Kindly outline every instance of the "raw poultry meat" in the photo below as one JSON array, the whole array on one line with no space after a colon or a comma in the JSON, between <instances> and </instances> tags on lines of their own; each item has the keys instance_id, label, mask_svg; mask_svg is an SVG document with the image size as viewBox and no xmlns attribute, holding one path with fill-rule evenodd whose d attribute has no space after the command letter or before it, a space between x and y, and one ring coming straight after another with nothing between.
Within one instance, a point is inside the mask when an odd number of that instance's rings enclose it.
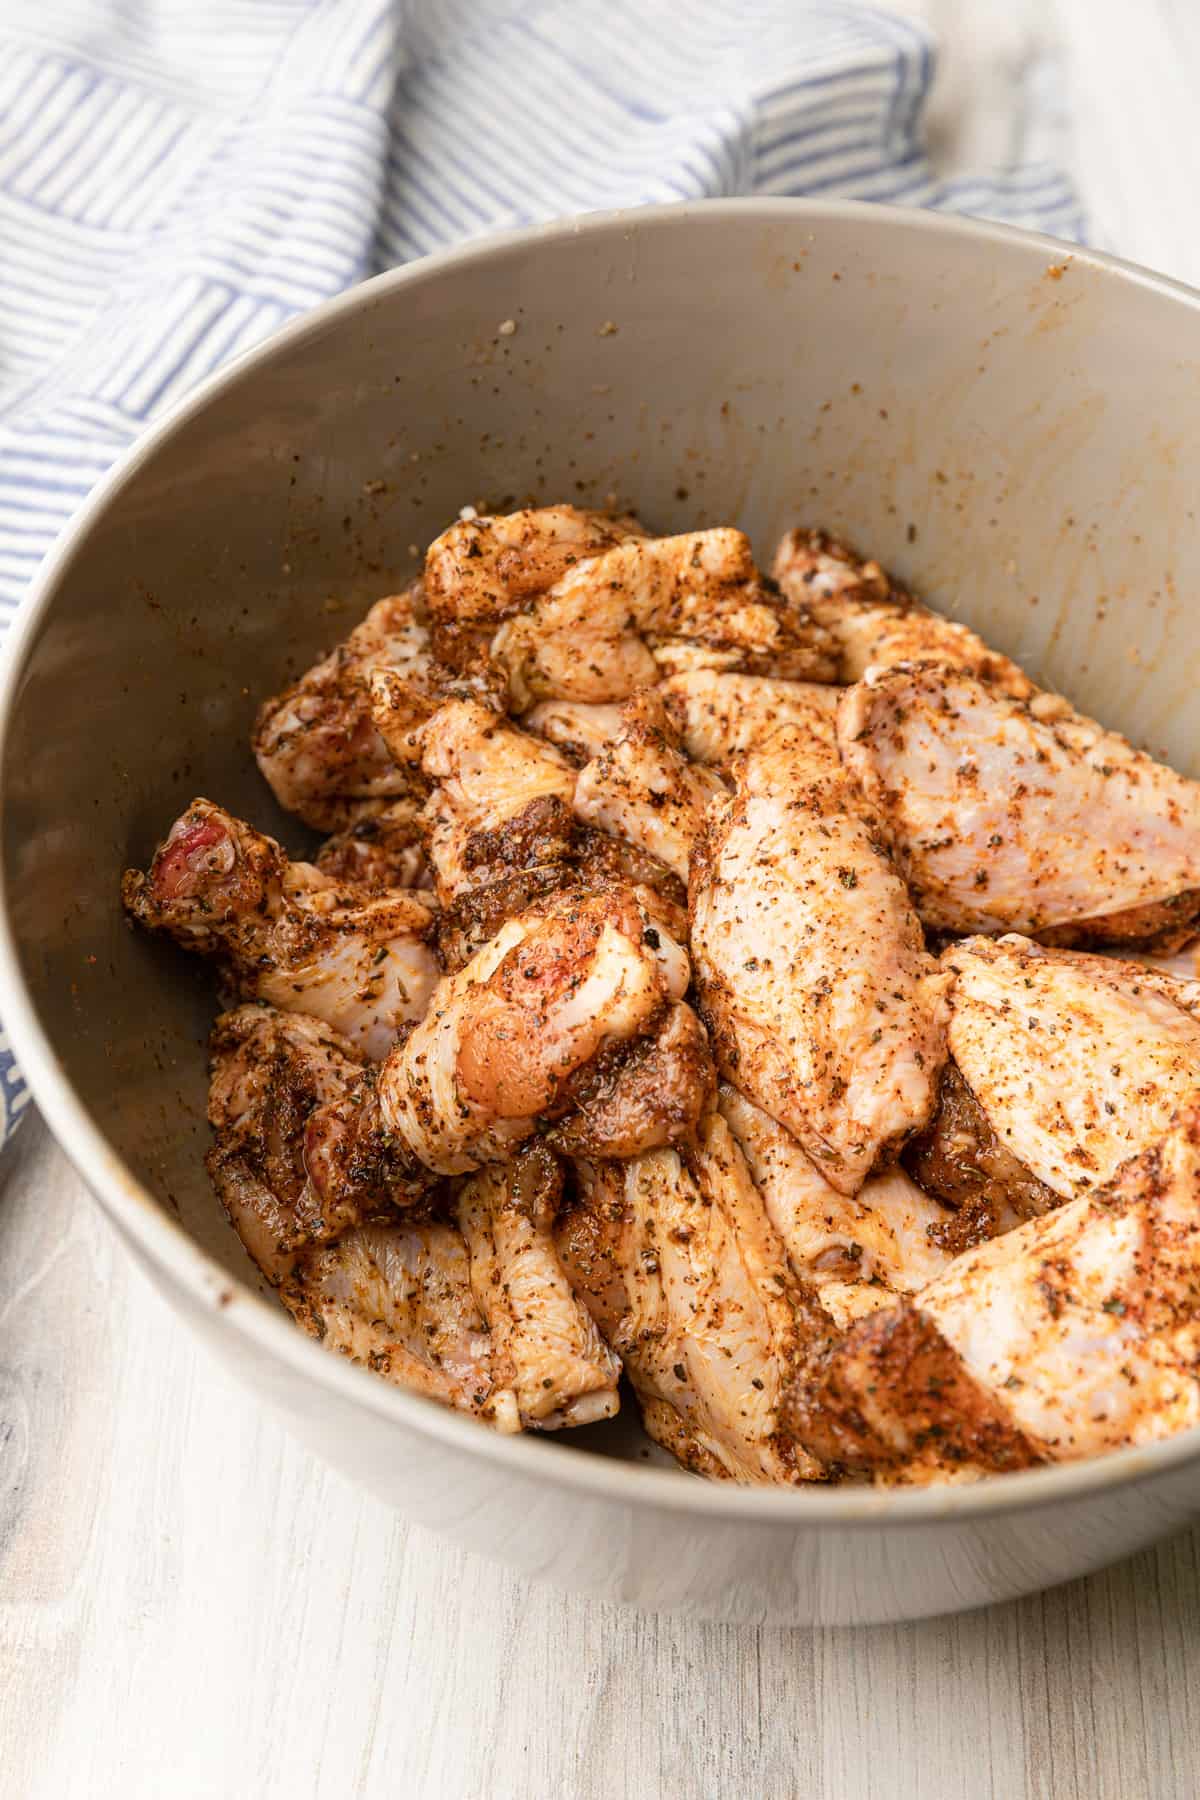
<instances>
[{"instance_id":1,"label":"raw poultry meat","mask_svg":"<svg viewBox=\"0 0 1200 1800\"><path fill-rule=\"evenodd\" d=\"M820 1476L821 1469L780 1425L779 1403L810 1339L809 1306L789 1272L786 1256L735 1142L719 1114L709 1114L688 1159L665 1149L621 1163L579 1163L577 1198L560 1220L556 1237L567 1274L607 1341L619 1354L638 1395L647 1432L689 1468L710 1476L754 1483L788 1483Z\"/></svg>"},{"instance_id":2,"label":"raw poultry meat","mask_svg":"<svg viewBox=\"0 0 1200 1800\"><path fill-rule=\"evenodd\" d=\"M321 1018L376 1059L385 1056L402 1024L422 1017L440 973L432 945L436 916L419 893L342 884L308 864L291 862L277 843L205 799L198 799L179 817L145 873L130 869L123 880L123 900L129 912L141 925L168 933L188 949L217 958L236 994Z\"/></svg>"},{"instance_id":3,"label":"raw poultry meat","mask_svg":"<svg viewBox=\"0 0 1200 1800\"><path fill-rule=\"evenodd\" d=\"M1011 659L992 649L966 625L929 610L892 581L876 561L865 562L826 532L796 529L786 534L777 549L772 572L784 593L793 601L807 606L838 648L837 680L844 684L859 682L871 670L911 661L929 660L971 673L1013 697L1029 701L1039 693L1031 680ZM1055 701L1043 695L1043 702L1052 708Z\"/></svg>"},{"instance_id":4,"label":"raw poultry meat","mask_svg":"<svg viewBox=\"0 0 1200 1800\"><path fill-rule=\"evenodd\" d=\"M1048 721L1030 706L969 675L924 663L877 671L844 694L837 719L843 762L881 818L925 925L949 933L1014 931L1067 943L1128 943L1169 950L1194 934L1200 913L1200 783L1192 783L1081 715L1061 711Z\"/></svg>"},{"instance_id":5,"label":"raw poultry meat","mask_svg":"<svg viewBox=\"0 0 1200 1800\"><path fill-rule=\"evenodd\" d=\"M485 652L498 625L562 578L576 563L632 538L645 537L644 529L635 518L601 513L563 504L496 515L472 514L455 522L430 545L425 560L424 584L434 640L439 658L459 670L471 666Z\"/></svg>"},{"instance_id":6,"label":"raw poultry meat","mask_svg":"<svg viewBox=\"0 0 1200 1800\"><path fill-rule=\"evenodd\" d=\"M501 1431L588 1423L616 1412L618 1365L566 1283L551 1237L558 1173L544 1151L461 1183L445 1220L427 1215L397 1189L365 1210L333 1212L318 1206L306 1168L306 1130L314 1108L346 1098L362 1075L354 1052L315 1020L247 1006L219 1021L214 1034L210 1117L216 1139L208 1162L214 1185L247 1250L300 1326L325 1346L403 1387L473 1414Z\"/></svg>"},{"instance_id":7,"label":"raw poultry meat","mask_svg":"<svg viewBox=\"0 0 1200 1800\"><path fill-rule=\"evenodd\" d=\"M416 583L402 593L379 601L343 644L260 708L252 745L258 764L280 804L320 831L339 831L382 801L406 794L412 786L411 772L394 762L374 726L368 682L372 671L383 666L401 675L413 724L439 703L441 690L427 631L420 617L421 587Z\"/></svg>"},{"instance_id":8,"label":"raw poultry meat","mask_svg":"<svg viewBox=\"0 0 1200 1800\"><path fill-rule=\"evenodd\" d=\"M698 669L667 677L657 690L687 756L697 763L726 769L742 754L763 744L782 724L805 726L832 748L837 744L835 720L840 690L821 683L781 679L708 669Z\"/></svg>"},{"instance_id":9,"label":"raw poultry meat","mask_svg":"<svg viewBox=\"0 0 1200 1800\"><path fill-rule=\"evenodd\" d=\"M1185 1106L1157 1143L1125 1163L1105 1187L961 1256L912 1302L873 1315L813 1358L790 1395L787 1414L794 1430L829 1460L863 1471L926 1456L1000 1470L1087 1456L1168 1436L1200 1422L1200 1108Z\"/></svg>"},{"instance_id":10,"label":"raw poultry meat","mask_svg":"<svg viewBox=\"0 0 1200 1800\"><path fill-rule=\"evenodd\" d=\"M1190 944L1200 925L1200 789L1081 716L960 622L941 617L825 533L790 532L765 579L742 532L722 526L656 539L636 519L560 505L480 518L469 509L429 549L422 581L378 603L341 647L262 709L254 749L279 801L329 838L305 862L208 801L195 801L124 895L132 917L211 957L240 1006L219 1018L212 1038L212 1181L250 1254L303 1329L381 1376L509 1432L598 1422L615 1412L623 1368L651 1435L697 1473L754 1484L959 1482L1153 1439L1199 1421L1200 981Z\"/></svg>"},{"instance_id":11,"label":"raw poultry meat","mask_svg":"<svg viewBox=\"0 0 1200 1800\"><path fill-rule=\"evenodd\" d=\"M736 1138L796 1277L810 1285L838 1325L891 1302L897 1292L917 1292L945 1269L951 1257L939 1240L947 1221L946 1211L898 1168L869 1177L855 1197L847 1197L829 1184L790 1133L728 1084L722 1084L719 1102L722 1115Z\"/></svg>"},{"instance_id":12,"label":"raw poultry meat","mask_svg":"<svg viewBox=\"0 0 1200 1800\"><path fill-rule=\"evenodd\" d=\"M941 961L951 975L949 1045L953 1064L1003 1154L1013 1162L1001 1175L1011 1206L1029 1214L1107 1183L1125 1161L1157 1141L1175 1114L1200 1087L1200 985L1112 958L1052 950L1010 935L997 941L977 937L949 947ZM959 1143L947 1159L961 1166L972 1159L968 1146ZM944 1136L954 1128L939 1117L932 1130ZM923 1177L932 1184L933 1172L926 1164Z\"/></svg>"},{"instance_id":13,"label":"raw poultry meat","mask_svg":"<svg viewBox=\"0 0 1200 1800\"><path fill-rule=\"evenodd\" d=\"M815 735L795 726L783 728L741 762L734 796L713 808L693 856L690 901L692 951L701 1003L722 1074L795 1135L830 1184L849 1196L932 1115L945 1053L945 990L950 980L929 955L905 888L837 760Z\"/></svg>"},{"instance_id":14,"label":"raw poultry meat","mask_svg":"<svg viewBox=\"0 0 1200 1800\"><path fill-rule=\"evenodd\" d=\"M686 884L692 849L710 802L727 794L726 785L715 772L690 761L655 689L640 690L623 705L619 730L579 773L574 791L574 811L578 818L649 853Z\"/></svg>"},{"instance_id":15,"label":"raw poultry meat","mask_svg":"<svg viewBox=\"0 0 1200 1800\"><path fill-rule=\"evenodd\" d=\"M677 647L686 666L699 657L706 666L816 679L830 678L834 663L824 634L800 607L789 607L760 581L746 536L728 527L658 539L629 540L578 564L522 612L502 624L491 644L490 657L507 673L514 710L524 711L546 698L599 703L624 698L670 671Z\"/></svg>"}]
</instances>

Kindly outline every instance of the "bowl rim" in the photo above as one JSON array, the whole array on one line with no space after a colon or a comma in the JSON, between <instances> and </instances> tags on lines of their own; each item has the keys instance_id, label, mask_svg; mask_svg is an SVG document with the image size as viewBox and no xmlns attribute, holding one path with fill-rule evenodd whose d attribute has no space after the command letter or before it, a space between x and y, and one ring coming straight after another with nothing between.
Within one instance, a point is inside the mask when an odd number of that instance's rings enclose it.
<instances>
[{"instance_id":1,"label":"bowl rim","mask_svg":"<svg viewBox=\"0 0 1200 1800\"><path fill-rule=\"evenodd\" d=\"M850 1486L763 1488L687 1479L677 1470L643 1466L530 1434L506 1437L325 1352L247 1278L231 1276L132 1172L98 1128L64 1072L39 1021L20 966L9 902L9 868L0 860L0 1015L29 1091L59 1146L114 1224L175 1289L225 1321L231 1333L325 1392L386 1421L527 1479L626 1506L776 1527L930 1527L947 1520L975 1521L1059 1504L1077 1496L1118 1488L1200 1459L1200 1426L1148 1446L1122 1449L1089 1460L987 1478L976 1484L875 1490ZM189 391L141 434L98 483L48 551L6 635L0 658L0 771L5 766L13 712L32 647L62 579L86 551L94 524L170 437L238 381L341 318L367 309L393 292L520 251L574 239L672 228L702 219L713 228L748 215L767 223L848 222L873 230L962 238L977 244L1017 245L1060 262L1067 259L1200 312L1200 291L1139 265L1034 231L966 217L859 201L778 197L699 201L586 213L478 238L381 274L323 302L230 361Z\"/></svg>"}]
</instances>

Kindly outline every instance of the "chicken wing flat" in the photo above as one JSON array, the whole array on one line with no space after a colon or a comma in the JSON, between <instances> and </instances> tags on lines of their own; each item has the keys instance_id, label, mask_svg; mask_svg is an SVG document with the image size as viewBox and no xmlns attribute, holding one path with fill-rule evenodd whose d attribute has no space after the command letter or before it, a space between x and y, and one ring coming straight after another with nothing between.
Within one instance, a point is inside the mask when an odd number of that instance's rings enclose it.
<instances>
[{"instance_id":1,"label":"chicken wing flat","mask_svg":"<svg viewBox=\"0 0 1200 1800\"><path fill-rule=\"evenodd\" d=\"M265 702L259 712L252 745L259 767L282 806L319 831L339 831L376 803L404 795L414 785L410 769L396 764L374 726L368 682L372 671L385 667L395 671L406 696L413 725L438 704L442 691L425 627L419 616L422 591L419 583L374 605L346 641L279 695Z\"/></svg>"},{"instance_id":2,"label":"chicken wing flat","mask_svg":"<svg viewBox=\"0 0 1200 1800\"><path fill-rule=\"evenodd\" d=\"M698 763L727 770L738 756L763 744L781 725L792 724L807 728L833 749L836 745L836 712L839 696L838 688L814 682L787 680L707 669L668 676L657 690L687 755Z\"/></svg>"},{"instance_id":3,"label":"chicken wing flat","mask_svg":"<svg viewBox=\"0 0 1200 1800\"><path fill-rule=\"evenodd\" d=\"M425 566L425 587L433 637L439 658L456 669L467 669L485 652L498 625L561 579L576 563L628 540L646 536L644 528L633 517L611 515L563 504L499 515L478 515L455 522L428 547Z\"/></svg>"},{"instance_id":4,"label":"chicken wing flat","mask_svg":"<svg viewBox=\"0 0 1200 1800\"><path fill-rule=\"evenodd\" d=\"M573 1287L622 1361L638 1395L647 1432L695 1473L747 1483L790 1483L819 1477L823 1471L779 1425L780 1400L805 1348L805 1302L791 1276L784 1252L735 1143L718 1115L710 1115L689 1169L673 1151L660 1150L624 1163L580 1163L577 1200L559 1219L556 1242Z\"/></svg>"},{"instance_id":5,"label":"chicken wing flat","mask_svg":"<svg viewBox=\"0 0 1200 1800\"><path fill-rule=\"evenodd\" d=\"M710 802L727 794L725 784L715 772L689 761L655 689L641 690L623 705L621 727L605 747L579 772L574 795L574 814L583 821L629 842L653 856L686 884L692 848Z\"/></svg>"},{"instance_id":6,"label":"chicken wing flat","mask_svg":"<svg viewBox=\"0 0 1200 1800\"><path fill-rule=\"evenodd\" d=\"M141 926L166 932L185 948L217 958L237 994L321 1018L377 1059L387 1054L401 1026L423 1015L440 973L432 943L436 916L416 892L341 885L309 864L290 862L278 844L205 799L196 799L174 825L145 872L127 870L122 888L125 907Z\"/></svg>"},{"instance_id":7,"label":"chicken wing flat","mask_svg":"<svg viewBox=\"0 0 1200 1800\"><path fill-rule=\"evenodd\" d=\"M845 765L879 813L926 925L950 933L1013 931L1067 942L1124 943L1168 950L1194 935L1200 914L1200 787L1132 748L1127 741L1075 713L1040 719L1029 706L966 674L925 664L882 670L845 693L839 710L838 736Z\"/></svg>"},{"instance_id":8,"label":"chicken wing flat","mask_svg":"<svg viewBox=\"0 0 1200 1800\"><path fill-rule=\"evenodd\" d=\"M797 529L786 534L776 552L772 574L790 600L806 604L837 645L838 656L837 680L843 684L859 682L869 670L915 660L929 660L971 673L1018 699L1030 700L1039 693L1030 679L1011 659L995 651L965 625L927 609L894 582L877 562L861 560L853 551L825 532Z\"/></svg>"},{"instance_id":9,"label":"chicken wing flat","mask_svg":"<svg viewBox=\"0 0 1200 1800\"><path fill-rule=\"evenodd\" d=\"M702 1009L723 1075L795 1135L830 1184L844 1194L855 1194L878 1163L929 1122L945 1057L945 992L949 978L925 951L921 929L902 882L862 812L852 784L826 746L798 727L785 727L741 763L734 797L713 807L693 855L690 903L693 957Z\"/></svg>"},{"instance_id":10,"label":"chicken wing flat","mask_svg":"<svg viewBox=\"0 0 1200 1800\"><path fill-rule=\"evenodd\" d=\"M738 1143L773 1224L784 1244L793 1273L812 1288L837 1325L844 1327L855 1318L892 1302L897 1292L916 1292L944 1271L951 1255L938 1241L947 1220L947 1212L898 1169L869 1178L853 1199L831 1187L788 1131L727 1084L721 1084L719 1109Z\"/></svg>"},{"instance_id":11,"label":"chicken wing flat","mask_svg":"<svg viewBox=\"0 0 1200 1800\"><path fill-rule=\"evenodd\" d=\"M1197 1005L1197 985L1109 957L1055 951L1012 935L995 941L978 937L950 947L941 960L952 976L949 1046L955 1068L989 1126L994 1143L1012 1161L1000 1174L1016 1200L1021 1179L1040 1183L1049 1200L1075 1198L1108 1182L1122 1164L1160 1138L1176 1111L1200 1089L1200 1020L1189 1009ZM966 1142L950 1146L948 1158L961 1164L970 1160ZM952 1139L955 1121L940 1114L933 1131ZM922 1176L933 1184L937 1174L926 1161ZM1028 1211L1044 1210L1033 1189Z\"/></svg>"},{"instance_id":12,"label":"chicken wing flat","mask_svg":"<svg viewBox=\"0 0 1200 1800\"><path fill-rule=\"evenodd\" d=\"M459 1183L451 1207L467 1248L472 1289L489 1331L492 1375L515 1395L521 1426L543 1430L594 1423L618 1412L620 1364L569 1285L552 1236L563 1180L554 1156L535 1143L507 1165L487 1169Z\"/></svg>"},{"instance_id":13,"label":"chicken wing flat","mask_svg":"<svg viewBox=\"0 0 1200 1800\"><path fill-rule=\"evenodd\" d=\"M816 1356L795 1389L787 1416L831 1459L863 1470L928 1454L1000 1469L1079 1458L1172 1435L1200 1422L1200 1381L1196 1350L1200 1329L1200 1109L1185 1106L1158 1143L1126 1162L1107 1186L957 1258L911 1305L865 1319L836 1346Z\"/></svg>"},{"instance_id":14,"label":"chicken wing flat","mask_svg":"<svg viewBox=\"0 0 1200 1800\"><path fill-rule=\"evenodd\" d=\"M655 683L670 665L675 646L701 654L709 666L820 680L831 676L834 663L824 635L807 615L761 584L747 537L729 527L666 538L628 541L578 564L527 609L501 626L491 645L491 657L508 675L514 711L522 712L544 699L603 702L625 698L638 688Z\"/></svg>"}]
</instances>

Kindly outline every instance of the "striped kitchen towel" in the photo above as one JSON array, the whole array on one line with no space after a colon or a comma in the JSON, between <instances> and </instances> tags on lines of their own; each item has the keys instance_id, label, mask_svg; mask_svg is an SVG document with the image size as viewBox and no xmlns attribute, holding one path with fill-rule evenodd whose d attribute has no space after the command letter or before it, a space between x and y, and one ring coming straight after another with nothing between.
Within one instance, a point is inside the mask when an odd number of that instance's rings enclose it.
<instances>
[{"instance_id":1,"label":"striped kitchen towel","mask_svg":"<svg viewBox=\"0 0 1200 1800\"><path fill-rule=\"evenodd\" d=\"M589 208L743 194L832 194L973 212L1080 238L1083 224L1068 181L1043 163L953 182L935 178L921 136L936 51L926 31L882 9L824 0L383 0L60 0L52 7L0 0L0 625L7 620L56 534L114 458L193 383L303 310L365 276L473 235ZM27 1099L6 1049L0 1067L5 1136Z\"/></svg>"}]
</instances>

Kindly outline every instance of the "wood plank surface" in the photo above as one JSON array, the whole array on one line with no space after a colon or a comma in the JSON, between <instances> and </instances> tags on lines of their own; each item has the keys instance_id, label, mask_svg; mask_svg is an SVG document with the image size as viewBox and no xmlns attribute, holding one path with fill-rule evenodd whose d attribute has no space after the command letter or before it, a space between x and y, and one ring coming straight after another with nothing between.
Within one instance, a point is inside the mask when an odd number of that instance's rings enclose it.
<instances>
[{"instance_id":1,"label":"wood plank surface","mask_svg":"<svg viewBox=\"0 0 1200 1800\"><path fill-rule=\"evenodd\" d=\"M1183 1536L1114 1570L1022 1602L948 1620L853 1632L737 1628L644 1617L534 1587L405 1525L297 1446L201 1352L131 1263L36 1118L7 1157L0 1215L0 1794L27 1800L192 1800L192 1796L438 1796L438 1800L577 1795L592 1800L820 1795L849 1800L904 1796L1036 1796L1051 1800L1193 1800L1200 1768L1200 1534Z\"/></svg>"}]
</instances>

